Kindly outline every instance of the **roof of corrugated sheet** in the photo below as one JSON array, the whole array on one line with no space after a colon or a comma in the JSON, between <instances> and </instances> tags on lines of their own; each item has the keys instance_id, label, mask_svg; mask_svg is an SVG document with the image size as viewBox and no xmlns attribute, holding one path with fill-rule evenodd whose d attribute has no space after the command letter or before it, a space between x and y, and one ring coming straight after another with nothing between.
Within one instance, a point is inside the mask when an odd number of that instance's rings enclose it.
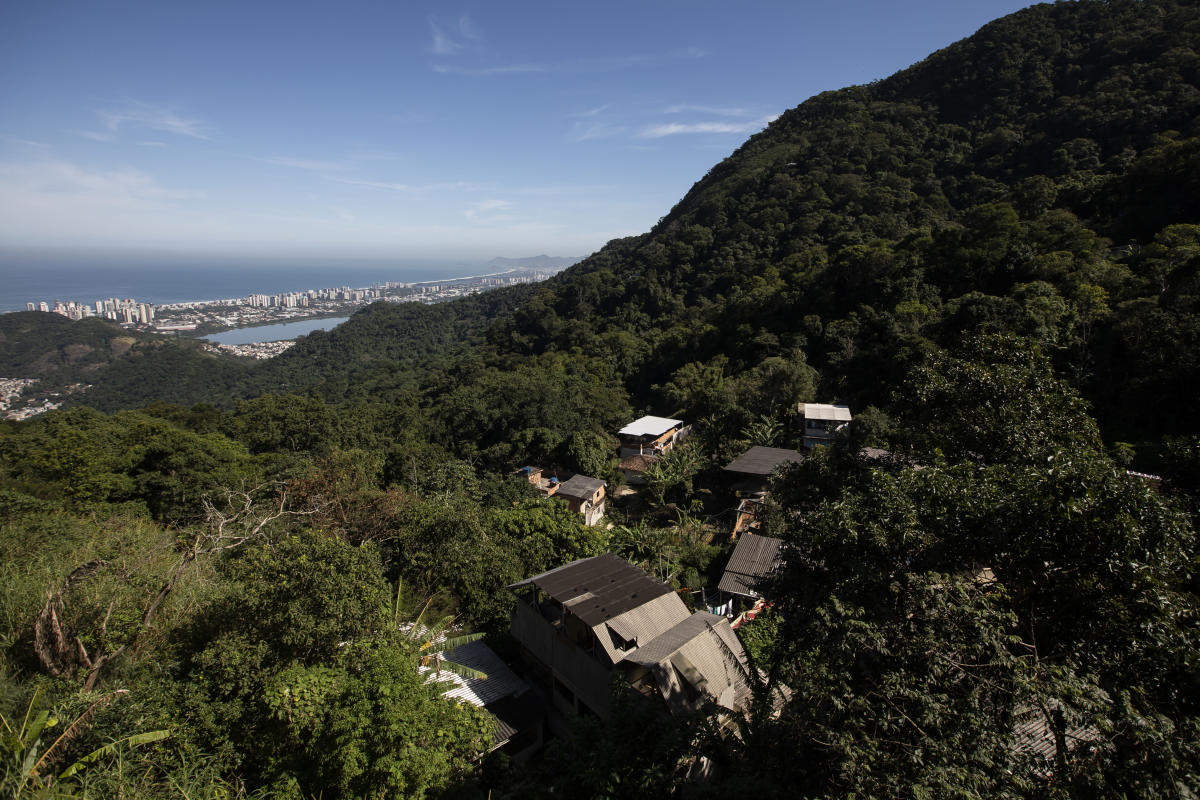
<instances>
[{"instance_id":1,"label":"roof of corrugated sheet","mask_svg":"<svg viewBox=\"0 0 1200 800\"><path fill-rule=\"evenodd\" d=\"M703 611L698 611L635 652L628 660L633 663L656 669L669 669L673 666L695 685L694 676L687 674L695 670L704 683L703 690L716 701L724 697L731 707L744 707L750 691L745 675L749 668L745 651L726 619Z\"/></svg>"},{"instance_id":2,"label":"roof of corrugated sheet","mask_svg":"<svg viewBox=\"0 0 1200 800\"><path fill-rule=\"evenodd\" d=\"M430 672L426 682L441 682L447 684L443 696L468 702L479 707L486 707L506 697L524 692L530 687L520 678L482 641L474 641L459 647L445 656L451 660L485 673L488 678L468 679L446 670L437 676L430 667L422 667L421 672Z\"/></svg>"},{"instance_id":3,"label":"roof of corrugated sheet","mask_svg":"<svg viewBox=\"0 0 1200 800\"><path fill-rule=\"evenodd\" d=\"M599 489L606 486L606 482L601 480L582 475L576 475L560 485L557 494L584 499L589 499Z\"/></svg>"},{"instance_id":4,"label":"roof of corrugated sheet","mask_svg":"<svg viewBox=\"0 0 1200 800\"><path fill-rule=\"evenodd\" d=\"M682 425L682 420L672 419L654 416L644 416L628 425L619 431L619 435L634 436L642 436L646 435L657 436L662 434L677 426Z\"/></svg>"},{"instance_id":5,"label":"roof of corrugated sheet","mask_svg":"<svg viewBox=\"0 0 1200 800\"><path fill-rule=\"evenodd\" d=\"M672 591L631 609L620 615L604 621L603 625L595 628L596 636L612 662L617 664L639 650L620 651L616 648L604 628L610 628L625 641L634 641L640 646L652 641L688 617L689 611L680 597Z\"/></svg>"},{"instance_id":6,"label":"roof of corrugated sheet","mask_svg":"<svg viewBox=\"0 0 1200 800\"><path fill-rule=\"evenodd\" d=\"M532 583L563 605L571 603L571 611L590 627L594 627L663 595L672 593L671 588L613 554L604 555L578 560L511 585L508 589ZM591 597L580 599L583 595L591 593Z\"/></svg>"},{"instance_id":7,"label":"roof of corrugated sheet","mask_svg":"<svg viewBox=\"0 0 1200 800\"><path fill-rule=\"evenodd\" d=\"M650 641L639 647L627 660L633 663L649 666L662 662L689 642L708 631L711 625L724 619L704 611L696 611Z\"/></svg>"},{"instance_id":8,"label":"roof of corrugated sheet","mask_svg":"<svg viewBox=\"0 0 1200 800\"><path fill-rule=\"evenodd\" d=\"M757 475L771 475L776 468L786 464L799 462L803 459L803 455L797 451L791 449L756 446L750 449L723 468L724 470L739 473Z\"/></svg>"},{"instance_id":9,"label":"roof of corrugated sheet","mask_svg":"<svg viewBox=\"0 0 1200 800\"><path fill-rule=\"evenodd\" d=\"M807 419L812 419L838 421L851 421L852 417L848 406L812 403L800 403L799 408L800 413Z\"/></svg>"},{"instance_id":10,"label":"roof of corrugated sheet","mask_svg":"<svg viewBox=\"0 0 1200 800\"><path fill-rule=\"evenodd\" d=\"M771 574L780 561L780 553L783 543L781 539L746 532L739 538L725 571L719 583L719 589L730 593L753 597L759 597L754 585Z\"/></svg>"}]
</instances>

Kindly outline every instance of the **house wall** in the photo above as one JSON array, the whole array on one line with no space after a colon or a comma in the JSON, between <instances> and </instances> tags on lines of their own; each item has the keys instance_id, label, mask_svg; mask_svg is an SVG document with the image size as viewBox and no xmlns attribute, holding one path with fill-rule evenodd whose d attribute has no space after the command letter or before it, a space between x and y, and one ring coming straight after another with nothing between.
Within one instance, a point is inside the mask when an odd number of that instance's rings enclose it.
<instances>
[{"instance_id":1,"label":"house wall","mask_svg":"<svg viewBox=\"0 0 1200 800\"><path fill-rule=\"evenodd\" d=\"M579 711L577 703L581 701L600 717L607 718L610 712L610 670L569 638L566 626L551 624L535 609L523 602L517 602L511 620L511 633L525 648L527 653L547 669L555 679L569 689L575 699L573 702L564 697L560 689L551 686L546 690L560 710L573 713Z\"/></svg>"}]
</instances>

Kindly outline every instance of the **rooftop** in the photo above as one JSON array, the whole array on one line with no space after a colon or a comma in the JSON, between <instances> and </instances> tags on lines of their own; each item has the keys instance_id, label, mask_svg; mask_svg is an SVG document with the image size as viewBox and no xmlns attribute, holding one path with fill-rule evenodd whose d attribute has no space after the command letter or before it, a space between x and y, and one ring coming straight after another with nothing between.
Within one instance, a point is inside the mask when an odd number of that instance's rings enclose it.
<instances>
[{"instance_id":1,"label":"rooftop","mask_svg":"<svg viewBox=\"0 0 1200 800\"><path fill-rule=\"evenodd\" d=\"M578 560L513 584L508 589L533 584L560 603L569 607L570 611L589 627L594 627L663 595L672 594L671 588L612 553Z\"/></svg>"},{"instance_id":2,"label":"rooftop","mask_svg":"<svg viewBox=\"0 0 1200 800\"><path fill-rule=\"evenodd\" d=\"M851 421L852 417L848 406L812 403L800 403L799 412L807 419L825 420L846 422Z\"/></svg>"},{"instance_id":3,"label":"rooftop","mask_svg":"<svg viewBox=\"0 0 1200 800\"><path fill-rule=\"evenodd\" d=\"M776 468L791 463L799 463L804 458L798 451L789 449L755 446L724 467L724 470L738 473L767 476L773 473Z\"/></svg>"},{"instance_id":4,"label":"rooftop","mask_svg":"<svg viewBox=\"0 0 1200 800\"><path fill-rule=\"evenodd\" d=\"M782 539L758 535L746 532L738 540L725 571L719 583L719 589L729 593L758 598L757 584L772 573L781 561Z\"/></svg>"},{"instance_id":5,"label":"rooftop","mask_svg":"<svg viewBox=\"0 0 1200 800\"><path fill-rule=\"evenodd\" d=\"M657 436L683 424L682 420L671 419L653 416L644 416L628 425L619 431L619 435L628 436Z\"/></svg>"},{"instance_id":6,"label":"rooftop","mask_svg":"<svg viewBox=\"0 0 1200 800\"><path fill-rule=\"evenodd\" d=\"M576 475L559 485L557 495L589 500L595 492L601 488L606 486L606 482L601 480L582 475Z\"/></svg>"}]
</instances>

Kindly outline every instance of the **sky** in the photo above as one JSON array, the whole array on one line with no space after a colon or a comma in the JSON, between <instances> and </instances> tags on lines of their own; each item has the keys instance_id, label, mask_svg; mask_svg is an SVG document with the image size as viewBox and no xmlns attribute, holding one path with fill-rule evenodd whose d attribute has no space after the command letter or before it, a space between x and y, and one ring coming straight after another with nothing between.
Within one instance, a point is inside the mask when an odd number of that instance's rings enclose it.
<instances>
[{"instance_id":1,"label":"sky","mask_svg":"<svg viewBox=\"0 0 1200 800\"><path fill-rule=\"evenodd\" d=\"M1028 3L1003 0L760 0L655 0L455 2L257 0L250 2L0 0L0 249L365 258L476 258L590 254L610 239L648 231L713 166L782 112L823 91L884 78Z\"/></svg>"}]
</instances>

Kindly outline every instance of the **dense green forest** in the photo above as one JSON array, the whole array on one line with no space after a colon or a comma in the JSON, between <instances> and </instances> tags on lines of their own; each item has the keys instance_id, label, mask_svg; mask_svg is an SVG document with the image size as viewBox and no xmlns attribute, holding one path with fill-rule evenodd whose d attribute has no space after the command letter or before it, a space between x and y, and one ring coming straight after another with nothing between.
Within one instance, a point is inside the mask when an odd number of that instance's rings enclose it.
<instances>
[{"instance_id":1,"label":"dense green forest","mask_svg":"<svg viewBox=\"0 0 1200 800\"><path fill-rule=\"evenodd\" d=\"M542 284L502 289L436 306L377 304L261 365L204 353L192 342L129 334L103 322L24 312L0 317L0 368L6 375L92 385L71 408L0 427L0 782L18 797L642 796L752 792L761 796L1195 797L1200 790L1200 411L1200 6L1178 0L1087 0L1028 8L882 82L824 93L790 110L705 175L650 233L620 240ZM608 723L579 719L577 734L520 769L485 752L488 721L421 682L413 624L423 606L508 652L509 583L574 559L612 551L686 590L714 585L728 556L729 489L719 468L750 445L794 446L796 402L848 402L856 415L849 434L776 478L765 524L786 543L785 566L764 589L775 608L740 632L755 661L756 704L734 733L706 718L673 722L630 706ZM525 463L621 482L613 433L642 412L680 417L695 425L690 444L656 469L646 490L614 502L609 527L590 528L511 473ZM1018 729L1039 720L1054 739L1048 753L1024 749ZM686 778L701 755L714 767L706 785Z\"/></svg>"}]
</instances>

